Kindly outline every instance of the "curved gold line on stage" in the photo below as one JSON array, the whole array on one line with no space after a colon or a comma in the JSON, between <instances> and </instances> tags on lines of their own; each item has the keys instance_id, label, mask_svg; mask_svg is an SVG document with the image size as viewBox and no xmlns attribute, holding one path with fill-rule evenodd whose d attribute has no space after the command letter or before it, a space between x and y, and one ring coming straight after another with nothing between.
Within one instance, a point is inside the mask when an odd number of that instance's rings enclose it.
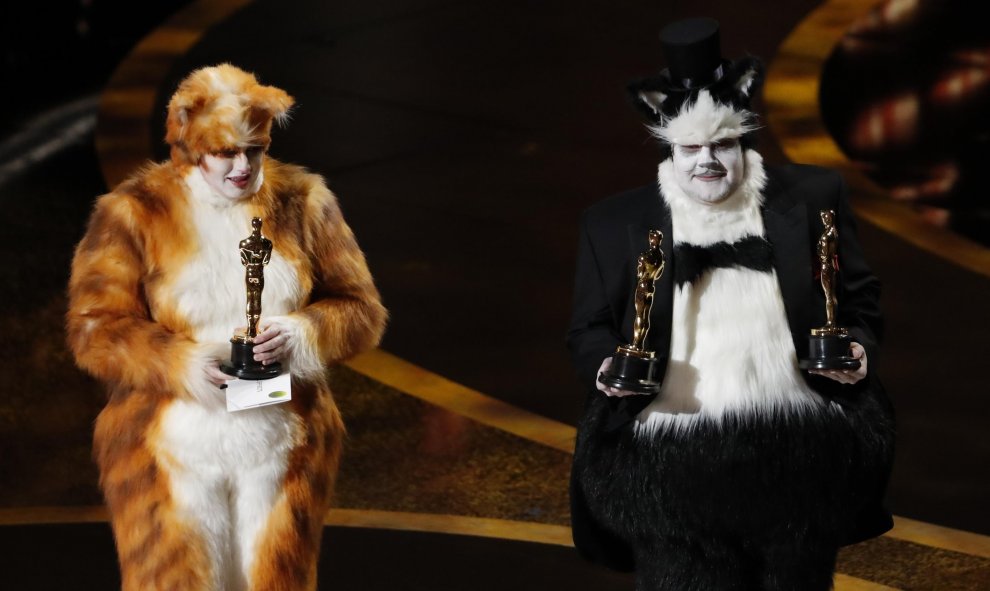
<instances>
[{"instance_id":1,"label":"curved gold line on stage","mask_svg":"<svg viewBox=\"0 0 990 591\"><path fill-rule=\"evenodd\" d=\"M106 507L102 505L95 506L52 506L0 508L0 526L87 523L100 523L108 521L108 513Z\"/></svg>"},{"instance_id":2,"label":"curved gold line on stage","mask_svg":"<svg viewBox=\"0 0 990 591\"><path fill-rule=\"evenodd\" d=\"M360 373L409 395L416 397L479 422L511 433L528 440L569 453L573 453L576 434L575 428L522 409L456 383L397 357L380 349L376 349L345 362L347 366Z\"/></svg>"},{"instance_id":3,"label":"curved gold line on stage","mask_svg":"<svg viewBox=\"0 0 990 591\"><path fill-rule=\"evenodd\" d=\"M572 547L570 528L555 525L463 516L409 513L369 510L335 509L329 512L324 522L328 526L435 533L481 537ZM42 524L99 523L107 521L106 509L101 506L83 507L38 507L0 510L0 526ZM896 589L837 572L834 579L836 591L882 591ZM959 532L911 521L907 529L912 530L920 526L929 542L943 536L951 543ZM990 558L990 538L974 534L967 551L954 547L946 548Z\"/></svg>"},{"instance_id":4,"label":"curved gold line on stage","mask_svg":"<svg viewBox=\"0 0 990 591\"><path fill-rule=\"evenodd\" d=\"M769 125L787 156L795 162L813 164L842 169L854 193L852 204L856 213L872 223L900 237L917 247L937 255L969 270L990 277L990 250L951 231L935 227L925 222L907 205L895 202L877 185L871 181L843 154L826 129L821 118L819 100L820 81L825 62L850 25L878 4L877 0L828 0L808 15L783 42L768 70L764 94Z\"/></svg>"},{"instance_id":5,"label":"curved gold line on stage","mask_svg":"<svg viewBox=\"0 0 990 591\"><path fill-rule=\"evenodd\" d=\"M565 546L572 546L570 528L557 525L479 517L355 509L330 509L324 523L333 526L428 532L478 536ZM990 536L966 532L896 516L894 529L885 536L922 545L990 559ZM0 526L51 524L100 523L109 521L106 507L100 506L37 507L0 508Z\"/></svg>"},{"instance_id":6,"label":"curved gold line on stage","mask_svg":"<svg viewBox=\"0 0 990 591\"><path fill-rule=\"evenodd\" d=\"M938 548L990 559L990 537L979 534L953 529L897 516L894 516L894 528L889 532L885 536L926 546Z\"/></svg>"},{"instance_id":7,"label":"curved gold line on stage","mask_svg":"<svg viewBox=\"0 0 990 591\"><path fill-rule=\"evenodd\" d=\"M451 534L521 541L562 546L572 546L570 527L549 524L467 516L356 509L330 509L324 520L324 525L331 526ZM108 512L104 506L75 506L71 507L32 507L0 509L0 526L55 524L108 523Z\"/></svg>"},{"instance_id":8,"label":"curved gold line on stage","mask_svg":"<svg viewBox=\"0 0 990 591\"><path fill-rule=\"evenodd\" d=\"M833 587L834 591L897 591L897 588L887 586L846 575L839 573L835 573L833 581L834 585Z\"/></svg>"},{"instance_id":9,"label":"curved gold line on stage","mask_svg":"<svg viewBox=\"0 0 990 591\"><path fill-rule=\"evenodd\" d=\"M573 546L570 528L566 526L466 516L395 512L371 510L331 509L324 524L333 526L412 531L474 536L564 546Z\"/></svg>"}]
</instances>

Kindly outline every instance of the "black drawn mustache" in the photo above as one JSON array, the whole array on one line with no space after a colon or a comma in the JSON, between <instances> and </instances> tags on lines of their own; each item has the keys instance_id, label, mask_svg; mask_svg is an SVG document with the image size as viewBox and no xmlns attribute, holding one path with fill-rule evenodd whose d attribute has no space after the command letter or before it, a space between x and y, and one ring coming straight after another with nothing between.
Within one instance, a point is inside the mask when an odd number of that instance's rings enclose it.
<instances>
[{"instance_id":1,"label":"black drawn mustache","mask_svg":"<svg viewBox=\"0 0 990 591\"><path fill-rule=\"evenodd\" d=\"M696 176L702 176L710 174L725 174L727 170L721 163L715 161L711 162L703 163L695 167L693 174Z\"/></svg>"}]
</instances>

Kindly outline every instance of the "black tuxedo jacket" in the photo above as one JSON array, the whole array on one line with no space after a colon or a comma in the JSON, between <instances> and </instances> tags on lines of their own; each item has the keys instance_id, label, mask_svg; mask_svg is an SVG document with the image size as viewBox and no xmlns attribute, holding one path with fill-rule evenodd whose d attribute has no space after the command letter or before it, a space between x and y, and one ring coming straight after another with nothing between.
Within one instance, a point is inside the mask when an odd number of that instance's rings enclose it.
<instances>
[{"instance_id":1,"label":"black tuxedo jacket","mask_svg":"<svg viewBox=\"0 0 990 591\"><path fill-rule=\"evenodd\" d=\"M839 237L839 256L837 324L848 328L854 340L864 346L868 359L868 377L853 386L803 372L806 380L820 395L851 406L868 388L886 399L877 376L879 365L878 344L883 326L878 305L880 284L865 262L856 235L856 224L848 204L846 187L839 173L802 164L767 168L768 182L763 192L765 198L762 213L792 337L799 360L807 354L810 329L825 325L825 301L816 272L818 267L817 242L823 230L819 210L833 209ZM674 269L671 215L655 184L623 193L592 206L583 216L578 255L573 313L567 341L578 374L590 397L605 397L595 386L600 363L620 345L631 342L635 309L633 300L638 256L646 250L649 229L660 229L664 232L665 272L657 282L647 343L664 365L658 375L664 375L670 347L673 306ZM588 512L581 491L572 476L571 496L573 533L576 545L585 557L619 570L632 569L631 549L599 526ZM855 543L881 534L893 525L890 515L882 506L882 489L842 542ZM605 430L616 430L631 421L654 397L641 395L607 399L610 413ZM596 435L581 433L579 439Z\"/></svg>"},{"instance_id":2,"label":"black tuxedo jacket","mask_svg":"<svg viewBox=\"0 0 990 591\"><path fill-rule=\"evenodd\" d=\"M839 263L836 322L849 329L853 340L863 345L867 353L869 378L850 388L826 378L805 374L812 387L824 396L844 398L874 382L878 366L877 346L883 325L878 305L880 283L867 266L856 237L856 225L848 204L846 186L837 172L807 165L788 165L780 168L768 167L763 216L767 238L773 248L773 261L784 300L788 323L799 359L807 354L810 329L825 325L825 302L816 271L818 267L816 246L823 229L818 211L832 208L839 235ZM667 260L664 275L657 281L646 347L656 353L663 365L658 374L663 376L670 346L673 303L674 269L671 215L655 184L623 193L596 204L584 213L579 244L573 314L566 342L582 384L594 395L598 370L603 360L614 352L617 346L631 342L635 310L633 300L638 256L647 249L647 230L660 229L664 235L663 247ZM611 399L612 413L608 428L615 429L630 421L653 399L650 395Z\"/></svg>"}]
</instances>

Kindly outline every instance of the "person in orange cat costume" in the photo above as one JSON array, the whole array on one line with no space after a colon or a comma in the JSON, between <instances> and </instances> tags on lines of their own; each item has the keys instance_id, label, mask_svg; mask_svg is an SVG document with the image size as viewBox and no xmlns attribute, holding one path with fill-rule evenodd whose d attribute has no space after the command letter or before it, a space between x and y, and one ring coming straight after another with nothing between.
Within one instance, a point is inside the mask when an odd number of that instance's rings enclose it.
<instances>
[{"instance_id":1,"label":"person in orange cat costume","mask_svg":"<svg viewBox=\"0 0 990 591\"><path fill-rule=\"evenodd\" d=\"M278 88L260 85L253 75L227 64L195 71L183 81L169 103L166 140L172 148L170 161L148 165L96 202L86 233L76 249L69 288L68 339L78 365L106 385L109 400L96 422L93 448L113 526L125 590L289 590L316 589L316 566L324 516L330 503L344 429L326 378L326 367L377 345L387 319L364 257L322 177L266 157L273 121L284 121L294 99ZM260 217L275 249L265 273L264 312L254 352L256 360L286 364L293 378L291 402L228 414L218 361L229 356L232 330L244 324L245 283L237 245L251 230L251 218Z\"/></svg>"}]
</instances>

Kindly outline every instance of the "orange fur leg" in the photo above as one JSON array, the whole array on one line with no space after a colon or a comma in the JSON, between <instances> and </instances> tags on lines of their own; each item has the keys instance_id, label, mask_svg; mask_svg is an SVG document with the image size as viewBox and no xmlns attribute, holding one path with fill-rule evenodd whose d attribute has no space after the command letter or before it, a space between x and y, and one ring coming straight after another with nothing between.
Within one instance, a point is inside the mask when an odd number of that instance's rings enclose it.
<instances>
[{"instance_id":1,"label":"orange fur leg","mask_svg":"<svg viewBox=\"0 0 990 591\"><path fill-rule=\"evenodd\" d=\"M343 429L339 414L327 391L315 397L316 402L311 408L299 409L306 418L307 428L305 442L292 450L287 472L277 501L257 539L255 556L250 569L250 591L308 591L316 589L317 581L316 574L324 517L329 507L339 459Z\"/></svg>"},{"instance_id":2,"label":"orange fur leg","mask_svg":"<svg viewBox=\"0 0 990 591\"><path fill-rule=\"evenodd\" d=\"M156 416L157 406L141 395L135 395L120 401L111 402L98 418L94 436L94 452L101 471L101 483L109 509L117 547L124 591L206 590L211 588L213 578L202 537L180 519L170 492L168 477L146 444L144 435Z\"/></svg>"}]
</instances>

